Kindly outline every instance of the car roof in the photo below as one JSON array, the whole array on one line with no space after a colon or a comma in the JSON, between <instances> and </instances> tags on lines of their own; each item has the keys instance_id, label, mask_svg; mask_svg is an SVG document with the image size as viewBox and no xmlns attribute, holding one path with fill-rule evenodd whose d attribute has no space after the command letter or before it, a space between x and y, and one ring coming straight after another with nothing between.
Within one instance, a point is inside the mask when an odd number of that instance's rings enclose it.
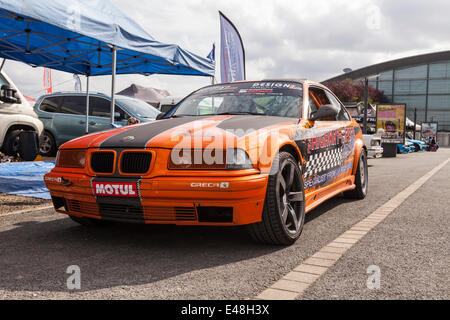
<instances>
[{"instance_id":1,"label":"car roof","mask_svg":"<svg viewBox=\"0 0 450 320\"><path fill-rule=\"evenodd\" d=\"M309 80L305 78L288 78L282 79L284 78L280 78L276 79L265 79L261 81L273 81L271 82L277 81L281 81L296 82L304 84L306 84L309 86L314 85L312 86L320 87L325 89L329 89L327 87L320 83L315 81Z\"/></svg>"},{"instance_id":2,"label":"car roof","mask_svg":"<svg viewBox=\"0 0 450 320\"><path fill-rule=\"evenodd\" d=\"M48 94L43 95L38 99L41 99L54 96L86 96L86 92L65 91L64 91L60 91L62 92L55 92ZM91 96L101 96L110 100L111 96L100 92L89 92L90 97ZM136 99L136 98L123 95L119 95L117 94L116 93L115 98L126 99Z\"/></svg>"},{"instance_id":3,"label":"car roof","mask_svg":"<svg viewBox=\"0 0 450 320\"><path fill-rule=\"evenodd\" d=\"M197 89L199 90L207 87L211 87L213 86L231 84L235 83L256 82L295 82L303 84L307 84L308 86L312 85L326 89L328 89L327 87L320 83L315 81L309 80L305 78L268 78L270 79L254 80L244 80L231 82L214 84Z\"/></svg>"}]
</instances>

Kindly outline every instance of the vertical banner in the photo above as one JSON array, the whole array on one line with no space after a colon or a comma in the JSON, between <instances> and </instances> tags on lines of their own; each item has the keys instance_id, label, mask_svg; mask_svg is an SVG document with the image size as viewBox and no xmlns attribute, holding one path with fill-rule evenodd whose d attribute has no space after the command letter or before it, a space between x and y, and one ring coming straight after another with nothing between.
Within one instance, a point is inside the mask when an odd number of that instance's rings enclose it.
<instances>
[{"instance_id":1,"label":"vertical banner","mask_svg":"<svg viewBox=\"0 0 450 320\"><path fill-rule=\"evenodd\" d=\"M51 69L47 68L44 68L44 90L46 94L49 94L53 92L52 87L52 82Z\"/></svg>"},{"instance_id":2,"label":"vertical banner","mask_svg":"<svg viewBox=\"0 0 450 320\"><path fill-rule=\"evenodd\" d=\"M425 122L421 124L421 130L422 136L427 142L432 140L433 137L437 142L437 135L438 127L438 123L434 122Z\"/></svg>"},{"instance_id":3,"label":"vertical banner","mask_svg":"<svg viewBox=\"0 0 450 320\"><path fill-rule=\"evenodd\" d=\"M215 62L215 43L213 43L213 46L211 52L207 55L207 59L211 60L211 61Z\"/></svg>"},{"instance_id":4,"label":"vertical banner","mask_svg":"<svg viewBox=\"0 0 450 320\"><path fill-rule=\"evenodd\" d=\"M378 105L376 111L376 129L383 129L384 131L381 137L382 143L403 144L405 143L406 115L406 104L395 104L389 105Z\"/></svg>"},{"instance_id":5,"label":"vertical banner","mask_svg":"<svg viewBox=\"0 0 450 320\"><path fill-rule=\"evenodd\" d=\"M73 74L73 78L75 79L75 84L74 89L76 92L80 92L82 91L82 87L80 78L77 74Z\"/></svg>"},{"instance_id":6,"label":"vertical banner","mask_svg":"<svg viewBox=\"0 0 450 320\"><path fill-rule=\"evenodd\" d=\"M244 80L246 79L245 70L245 54L242 40L238 31L229 19L219 11L220 18L221 38L221 63L220 61L221 69L221 82L228 82Z\"/></svg>"}]
</instances>

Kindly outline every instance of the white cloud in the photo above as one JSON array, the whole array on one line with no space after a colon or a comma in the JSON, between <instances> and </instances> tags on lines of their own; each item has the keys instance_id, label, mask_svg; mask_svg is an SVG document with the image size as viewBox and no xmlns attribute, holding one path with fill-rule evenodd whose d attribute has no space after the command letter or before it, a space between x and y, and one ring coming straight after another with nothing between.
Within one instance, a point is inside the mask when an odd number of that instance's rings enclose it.
<instances>
[{"instance_id":1,"label":"white cloud","mask_svg":"<svg viewBox=\"0 0 450 320\"><path fill-rule=\"evenodd\" d=\"M448 37L449 21L444 13L450 11L450 2L442 0L433 2L398 0L362 0L358 1L338 0L283 0L277 1L259 0L184 0L157 0L147 1L129 0L125 1L113 0L114 4L135 20L159 41L176 44L199 55L206 56L210 51L212 43L216 43L216 57L219 58L220 38L218 9L230 18L239 30L244 42L246 54L247 79L258 79L271 77L308 78L320 81L341 73L344 67L355 69L383 61L417 54L450 49L450 41ZM138 75L120 75L116 86L118 91L133 83L165 89L175 95L184 95L199 87L210 84L209 78L156 75L146 77ZM42 87L42 70L8 61L5 70L25 93L37 97ZM110 93L110 77L92 77L92 90ZM52 83L56 84L72 78L71 74L54 72ZM55 88L59 90L72 90L74 83L69 81Z\"/></svg>"}]
</instances>

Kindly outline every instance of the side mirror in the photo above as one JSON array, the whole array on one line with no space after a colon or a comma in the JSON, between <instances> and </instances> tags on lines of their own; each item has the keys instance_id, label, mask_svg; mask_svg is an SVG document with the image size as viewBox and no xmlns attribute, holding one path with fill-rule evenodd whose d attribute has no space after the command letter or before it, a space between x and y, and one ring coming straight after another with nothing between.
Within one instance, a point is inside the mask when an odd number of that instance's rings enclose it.
<instances>
[{"instance_id":1,"label":"side mirror","mask_svg":"<svg viewBox=\"0 0 450 320\"><path fill-rule=\"evenodd\" d=\"M117 122L118 121L122 120L122 116L121 116L120 112L115 112L114 114L114 118Z\"/></svg>"},{"instance_id":2,"label":"side mirror","mask_svg":"<svg viewBox=\"0 0 450 320\"><path fill-rule=\"evenodd\" d=\"M2 85L0 89L0 101L7 103L16 103L20 102L20 99L16 97L17 90L8 85Z\"/></svg>"},{"instance_id":3,"label":"side mirror","mask_svg":"<svg viewBox=\"0 0 450 320\"><path fill-rule=\"evenodd\" d=\"M339 110L334 106L330 104L326 104L321 106L320 107L317 111L313 112L310 116L310 121L322 120L331 119L329 118L335 119L338 114Z\"/></svg>"},{"instance_id":4,"label":"side mirror","mask_svg":"<svg viewBox=\"0 0 450 320\"><path fill-rule=\"evenodd\" d=\"M159 113L156 117L156 120L160 120L160 119L164 118L164 116L168 113L164 112Z\"/></svg>"}]
</instances>

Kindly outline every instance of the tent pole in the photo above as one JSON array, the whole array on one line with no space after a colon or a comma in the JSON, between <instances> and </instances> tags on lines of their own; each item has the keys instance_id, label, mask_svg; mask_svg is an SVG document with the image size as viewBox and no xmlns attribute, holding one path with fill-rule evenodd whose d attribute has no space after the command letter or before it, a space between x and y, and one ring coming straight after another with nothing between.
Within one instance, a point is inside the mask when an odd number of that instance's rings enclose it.
<instances>
[{"instance_id":1,"label":"tent pole","mask_svg":"<svg viewBox=\"0 0 450 320\"><path fill-rule=\"evenodd\" d=\"M114 117L115 109L115 84L116 70L117 54L117 50L116 46L112 46L112 74L111 93L111 124L114 128L115 115Z\"/></svg>"},{"instance_id":2,"label":"tent pole","mask_svg":"<svg viewBox=\"0 0 450 320\"><path fill-rule=\"evenodd\" d=\"M85 131L87 135L89 132L89 75L87 75L86 78L86 129Z\"/></svg>"}]
</instances>

